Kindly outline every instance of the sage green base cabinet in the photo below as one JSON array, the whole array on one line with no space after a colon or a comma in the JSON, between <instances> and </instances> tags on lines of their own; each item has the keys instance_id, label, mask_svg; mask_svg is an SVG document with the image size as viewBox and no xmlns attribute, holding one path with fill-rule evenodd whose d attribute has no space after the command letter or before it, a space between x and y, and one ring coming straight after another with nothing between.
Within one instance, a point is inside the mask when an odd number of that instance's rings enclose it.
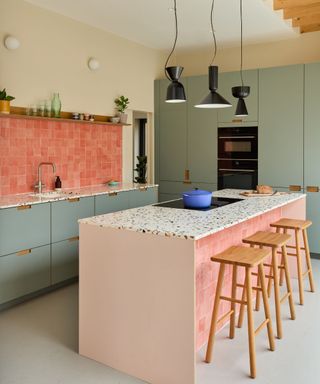
<instances>
[{"instance_id":1,"label":"sage green base cabinet","mask_svg":"<svg viewBox=\"0 0 320 384\"><path fill-rule=\"evenodd\" d=\"M23 254L21 253L15 253L0 257L0 304L13 300L19 297L41 289L50 286L50 245L30 249Z\"/></svg>"},{"instance_id":2,"label":"sage green base cabinet","mask_svg":"<svg viewBox=\"0 0 320 384\"><path fill-rule=\"evenodd\" d=\"M120 192L118 193L114 193L107 195L101 195L95 196L95 215L99 215L118 211L126 209L130 208L129 207L129 196L131 192Z\"/></svg>"},{"instance_id":3,"label":"sage green base cabinet","mask_svg":"<svg viewBox=\"0 0 320 384\"><path fill-rule=\"evenodd\" d=\"M307 193L307 219L311 220L313 224L307 229L309 244L311 254L312 253L316 253L320 254L320 193Z\"/></svg>"},{"instance_id":4,"label":"sage green base cabinet","mask_svg":"<svg viewBox=\"0 0 320 384\"><path fill-rule=\"evenodd\" d=\"M158 202L158 188L141 188L141 189L130 191L129 196L129 208L141 207L142 206L153 204L157 202Z\"/></svg>"},{"instance_id":5,"label":"sage green base cabinet","mask_svg":"<svg viewBox=\"0 0 320 384\"><path fill-rule=\"evenodd\" d=\"M59 201L52 203L52 215L51 219L52 225L52 236L51 241L56 242L68 239L72 237L78 236L79 232L78 220L82 218L90 217L94 216L94 197L86 197L82 198L73 198L63 201Z\"/></svg>"},{"instance_id":6,"label":"sage green base cabinet","mask_svg":"<svg viewBox=\"0 0 320 384\"><path fill-rule=\"evenodd\" d=\"M78 259L79 249L79 241L77 237L55 243L51 244L51 283L54 284L67 280L74 277L78 276L79 263Z\"/></svg>"},{"instance_id":7,"label":"sage green base cabinet","mask_svg":"<svg viewBox=\"0 0 320 384\"><path fill-rule=\"evenodd\" d=\"M50 243L50 206L49 202L44 204L37 204L14 208L0 209L0 256L9 254L23 250L45 245Z\"/></svg>"}]
</instances>

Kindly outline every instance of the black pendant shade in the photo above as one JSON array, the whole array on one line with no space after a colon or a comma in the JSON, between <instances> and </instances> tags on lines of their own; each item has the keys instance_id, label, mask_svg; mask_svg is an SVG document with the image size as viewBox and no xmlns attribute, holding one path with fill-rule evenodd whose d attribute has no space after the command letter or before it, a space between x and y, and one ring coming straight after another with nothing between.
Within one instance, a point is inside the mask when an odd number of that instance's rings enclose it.
<instances>
[{"instance_id":1,"label":"black pendant shade","mask_svg":"<svg viewBox=\"0 0 320 384\"><path fill-rule=\"evenodd\" d=\"M237 105L235 113L236 118L237 117L241 117L248 116L248 113L244 99L245 98L250 95L250 87L248 86L235 86L237 87L232 87L232 94L234 97L239 99Z\"/></svg>"},{"instance_id":2,"label":"black pendant shade","mask_svg":"<svg viewBox=\"0 0 320 384\"><path fill-rule=\"evenodd\" d=\"M231 107L232 105L218 93L216 91L218 88L218 66L214 66L210 65L208 69L209 75L208 73L209 81L209 88L210 92L199 104L195 105L195 107L200 108L222 108Z\"/></svg>"},{"instance_id":3,"label":"black pendant shade","mask_svg":"<svg viewBox=\"0 0 320 384\"><path fill-rule=\"evenodd\" d=\"M236 117L241 117L248 116L248 113L245 102L243 98L239 98L238 101L235 114Z\"/></svg>"},{"instance_id":4,"label":"black pendant shade","mask_svg":"<svg viewBox=\"0 0 320 384\"><path fill-rule=\"evenodd\" d=\"M184 68L180 66L173 66L171 67L167 67L165 68L167 76L171 81L167 89L167 93L166 102L171 103L177 103L184 102L186 101L186 97L184 88L183 84L178 81L181 75Z\"/></svg>"}]
</instances>

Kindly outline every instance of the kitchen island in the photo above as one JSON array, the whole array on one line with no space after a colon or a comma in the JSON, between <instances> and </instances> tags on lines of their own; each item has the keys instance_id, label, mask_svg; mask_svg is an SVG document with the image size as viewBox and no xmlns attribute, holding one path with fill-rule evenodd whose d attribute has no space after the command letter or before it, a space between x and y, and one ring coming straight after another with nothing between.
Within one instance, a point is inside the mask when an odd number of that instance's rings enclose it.
<instances>
[{"instance_id":1,"label":"kitchen island","mask_svg":"<svg viewBox=\"0 0 320 384\"><path fill-rule=\"evenodd\" d=\"M259 230L270 230L269 224L283 217L305 219L305 195L292 193L267 197L244 198L239 202L208 211L199 211L150 206L80 220L80 276L79 319L79 353L100 362L153 384L192 384L196 382L196 353L207 341L218 270L218 266L210 262L210 256L224 250L232 245L240 244L243 238ZM216 197L242 198L239 190L224 190L213 193ZM231 288L231 269L227 267L224 290ZM221 309L224 313L229 304L225 303ZM240 273L239 280L244 278Z\"/></svg>"}]
</instances>

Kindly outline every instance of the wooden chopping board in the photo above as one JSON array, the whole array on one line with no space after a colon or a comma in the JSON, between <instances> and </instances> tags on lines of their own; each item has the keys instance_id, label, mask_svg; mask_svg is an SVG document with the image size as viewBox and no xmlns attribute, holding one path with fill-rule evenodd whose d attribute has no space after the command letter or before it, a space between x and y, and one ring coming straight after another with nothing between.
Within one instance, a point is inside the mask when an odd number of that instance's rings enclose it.
<instances>
[{"instance_id":1,"label":"wooden chopping board","mask_svg":"<svg viewBox=\"0 0 320 384\"><path fill-rule=\"evenodd\" d=\"M289 194L286 192L280 192L264 194L260 194L256 191L254 190L250 190L252 191L245 191L240 193L240 195L248 197L264 197L277 196Z\"/></svg>"}]
</instances>

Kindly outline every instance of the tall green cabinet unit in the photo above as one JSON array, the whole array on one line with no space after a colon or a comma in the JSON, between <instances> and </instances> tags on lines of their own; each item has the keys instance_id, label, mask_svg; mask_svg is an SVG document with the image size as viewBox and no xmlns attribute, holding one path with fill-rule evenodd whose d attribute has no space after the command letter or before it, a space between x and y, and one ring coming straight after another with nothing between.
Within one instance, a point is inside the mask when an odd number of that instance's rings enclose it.
<instances>
[{"instance_id":1,"label":"tall green cabinet unit","mask_svg":"<svg viewBox=\"0 0 320 384\"><path fill-rule=\"evenodd\" d=\"M282 187L286 188L292 185L296 185L303 186L303 122L304 82L304 65L289 66L263 69L259 70L259 180L259 184L266 184L276 187Z\"/></svg>"},{"instance_id":2,"label":"tall green cabinet unit","mask_svg":"<svg viewBox=\"0 0 320 384\"><path fill-rule=\"evenodd\" d=\"M320 162L320 153L319 149L320 137L319 108L320 71L320 63L305 64L305 76L304 131L304 177L305 191L307 194L307 217L314 223L308 230L310 248L311 252L320 254L320 195L319 191L320 183L320 172L319 168Z\"/></svg>"}]
</instances>

